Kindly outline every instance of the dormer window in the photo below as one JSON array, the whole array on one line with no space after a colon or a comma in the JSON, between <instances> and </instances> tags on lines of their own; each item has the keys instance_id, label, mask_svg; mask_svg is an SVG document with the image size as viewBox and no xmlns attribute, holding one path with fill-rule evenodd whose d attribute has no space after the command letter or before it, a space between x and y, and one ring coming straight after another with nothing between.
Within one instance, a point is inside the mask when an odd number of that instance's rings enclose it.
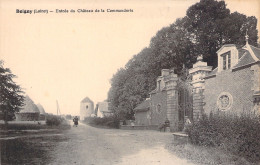
<instances>
[{"instance_id":1,"label":"dormer window","mask_svg":"<svg viewBox=\"0 0 260 165\"><path fill-rule=\"evenodd\" d=\"M235 66L238 62L239 58L239 53L237 48L236 45L230 44L225 44L227 45L223 45L217 52L218 56L218 72L220 72L224 70L229 70Z\"/></svg>"},{"instance_id":2,"label":"dormer window","mask_svg":"<svg viewBox=\"0 0 260 165\"><path fill-rule=\"evenodd\" d=\"M229 51L221 55L223 59L223 70L226 70L231 68L231 51Z\"/></svg>"}]
</instances>

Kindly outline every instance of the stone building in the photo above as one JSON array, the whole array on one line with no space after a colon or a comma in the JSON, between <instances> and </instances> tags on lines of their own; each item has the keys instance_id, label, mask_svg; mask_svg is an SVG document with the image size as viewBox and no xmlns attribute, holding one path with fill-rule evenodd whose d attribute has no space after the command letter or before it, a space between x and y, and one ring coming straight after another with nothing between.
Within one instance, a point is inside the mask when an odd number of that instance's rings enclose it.
<instances>
[{"instance_id":1,"label":"stone building","mask_svg":"<svg viewBox=\"0 0 260 165\"><path fill-rule=\"evenodd\" d=\"M173 69L163 69L161 72L161 77L160 75L157 79L156 85L156 89L151 92L150 91L150 96L149 103L148 105L148 100L145 101L139 105L135 108L135 114L136 124L156 126L157 125L158 126L168 120L171 122L171 130L173 131L177 131L179 127L179 111L177 103L178 102L177 83L179 79L178 78Z\"/></svg>"},{"instance_id":2,"label":"stone building","mask_svg":"<svg viewBox=\"0 0 260 165\"><path fill-rule=\"evenodd\" d=\"M20 112L16 113L15 112L16 121L37 121L39 120L40 112L38 108L34 103L29 96L27 96L25 98L24 105L21 109Z\"/></svg>"},{"instance_id":3,"label":"stone building","mask_svg":"<svg viewBox=\"0 0 260 165\"><path fill-rule=\"evenodd\" d=\"M197 63L190 69L190 73L193 78L194 93L195 97L199 97L198 101L202 103L198 106L194 104L194 113L197 118L201 117L199 115L203 113L209 114L210 112L219 111L229 113L234 113L239 114L244 113L259 113L260 89L260 49L253 46L249 44L247 38L246 45L241 48L237 46L232 44L224 45L217 51L218 57L218 67L211 71L211 67L207 66L206 62L202 62L202 58L199 58Z\"/></svg>"},{"instance_id":4,"label":"stone building","mask_svg":"<svg viewBox=\"0 0 260 165\"><path fill-rule=\"evenodd\" d=\"M150 100L151 98L150 108L151 112L150 110L151 125L159 125L163 123L166 119L166 115L167 103L166 105L167 97L166 86L165 77L166 77L170 74L169 69L163 69L161 72L161 76L158 77L156 81L156 89L155 89L151 92L150 93Z\"/></svg>"},{"instance_id":5,"label":"stone building","mask_svg":"<svg viewBox=\"0 0 260 165\"><path fill-rule=\"evenodd\" d=\"M166 119L170 121L170 131L182 131L184 124L188 119L192 122L199 120L203 114L208 114L215 111L234 114L249 113L260 113L260 49L248 44L248 37L246 37L246 45L241 48L232 44L223 45L217 52L218 56L218 67L213 70L211 66L208 66L206 62L203 62L202 56L197 57L197 61L189 71L189 77L193 79L183 79L175 74L173 69L162 69L162 75L157 78L157 85L155 90L150 93L150 101L149 106L144 102L139 105L135 108L135 116L137 124L156 125L165 122ZM149 115L150 120L147 119Z\"/></svg>"},{"instance_id":6,"label":"stone building","mask_svg":"<svg viewBox=\"0 0 260 165\"><path fill-rule=\"evenodd\" d=\"M37 106L40 112L39 120L45 120L46 118L46 114L44 109L42 105L38 103Z\"/></svg>"},{"instance_id":7,"label":"stone building","mask_svg":"<svg viewBox=\"0 0 260 165\"><path fill-rule=\"evenodd\" d=\"M151 99L148 99L146 100L140 104L135 108L134 107L135 117L135 124L138 125L147 125L145 126L151 125L151 111L150 109Z\"/></svg>"},{"instance_id":8,"label":"stone building","mask_svg":"<svg viewBox=\"0 0 260 165\"><path fill-rule=\"evenodd\" d=\"M92 114L95 114L94 107L94 102L87 97L83 99L80 103L80 120L83 120L88 117L91 117Z\"/></svg>"},{"instance_id":9,"label":"stone building","mask_svg":"<svg viewBox=\"0 0 260 165\"><path fill-rule=\"evenodd\" d=\"M104 101L102 102L98 102L97 106L96 104L97 111L96 113L97 117L101 117L101 118L106 116L107 117L112 115L113 114L111 109L110 106L110 102Z\"/></svg>"}]
</instances>

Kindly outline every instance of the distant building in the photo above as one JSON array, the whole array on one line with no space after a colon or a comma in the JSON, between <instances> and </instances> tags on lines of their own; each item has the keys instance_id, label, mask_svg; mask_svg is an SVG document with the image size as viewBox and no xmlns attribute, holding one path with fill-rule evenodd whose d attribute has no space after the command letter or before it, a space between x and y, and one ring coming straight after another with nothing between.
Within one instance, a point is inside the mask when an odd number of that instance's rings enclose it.
<instances>
[{"instance_id":1,"label":"distant building","mask_svg":"<svg viewBox=\"0 0 260 165\"><path fill-rule=\"evenodd\" d=\"M44 109L42 105L41 104L37 104L37 106L40 112L39 120L45 120L45 118L46 114Z\"/></svg>"},{"instance_id":2,"label":"distant building","mask_svg":"<svg viewBox=\"0 0 260 165\"><path fill-rule=\"evenodd\" d=\"M136 125L151 125L151 113L150 109L151 105L150 105L151 103L151 99L148 99L146 100L140 104L134 109L135 115L135 121Z\"/></svg>"},{"instance_id":3,"label":"distant building","mask_svg":"<svg viewBox=\"0 0 260 165\"><path fill-rule=\"evenodd\" d=\"M100 118L107 116L111 116L112 114L111 108L110 107L110 103L106 101L102 102L98 102L97 107L97 117L102 117Z\"/></svg>"},{"instance_id":4,"label":"distant building","mask_svg":"<svg viewBox=\"0 0 260 165\"><path fill-rule=\"evenodd\" d=\"M16 120L19 121L35 121L39 120L40 112L38 108L30 98L31 97L27 96L26 95L24 103L25 105L21 108L20 112L16 113L15 114Z\"/></svg>"},{"instance_id":5,"label":"distant building","mask_svg":"<svg viewBox=\"0 0 260 165\"><path fill-rule=\"evenodd\" d=\"M94 102L87 97L83 99L80 103L80 120L83 120L88 117L91 117L92 114L95 114L94 109Z\"/></svg>"},{"instance_id":6,"label":"distant building","mask_svg":"<svg viewBox=\"0 0 260 165\"><path fill-rule=\"evenodd\" d=\"M150 98L147 99L140 104L134 109L135 115L135 121L136 125L143 125L147 126L149 125L158 126L164 123L167 119L167 95L166 84L166 80L165 78L170 75L170 70L168 69L163 69L161 72L161 76L158 77L156 81L156 88L152 91L150 93Z\"/></svg>"},{"instance_id":7,"label":"distant building","mask_svg":"<svg viewBox=\"0 0 260 165\"><path fill-rule=\"evenodd\" d=\"M45 111L42 105L41 104L37 104L37 106L40 112L40 114L45 114Z\"/></svg>"}]
</instances>

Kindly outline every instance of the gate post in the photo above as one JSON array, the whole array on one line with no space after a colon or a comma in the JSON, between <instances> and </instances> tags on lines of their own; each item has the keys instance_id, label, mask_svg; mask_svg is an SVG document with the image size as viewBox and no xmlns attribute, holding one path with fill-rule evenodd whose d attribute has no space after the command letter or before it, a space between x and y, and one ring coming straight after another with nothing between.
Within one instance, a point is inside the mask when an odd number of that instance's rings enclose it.
<instances>
[{"instance_id":1,"label":"gate post","mask_svg":"<svg viewBox=\"0 0 260 165\"><path fill-rule=\"evenodd\" d=\"M178 123L179 119L178 108L178 96L177 83L178 79L177 74L174 74L174 70L172 69L170 69L170 74L164 78L165 84L166 82L166 89L167 97L166 101L167 105L167 119L169 120L170 124L170 131L178 131Z\"/></svg>"},{"instance_id":2,"label":"gate post","mask_svg":"<svg viewBox=\"0 0 260 165\"><path fill-rule=\"evenodd\" d=\"M192 81L191 83L193 87L193 120L194 122L198 121L201 117L202 113L204 113L204 104L205 104L203 100L204 100L205 79L204 79L208 73L212 71L212 66L208 66L207 63L202 61L203 59L202 55L201 55L197 57L197 61L189 71L189 73L192 77Z\"/></svg>"}]
</instances>

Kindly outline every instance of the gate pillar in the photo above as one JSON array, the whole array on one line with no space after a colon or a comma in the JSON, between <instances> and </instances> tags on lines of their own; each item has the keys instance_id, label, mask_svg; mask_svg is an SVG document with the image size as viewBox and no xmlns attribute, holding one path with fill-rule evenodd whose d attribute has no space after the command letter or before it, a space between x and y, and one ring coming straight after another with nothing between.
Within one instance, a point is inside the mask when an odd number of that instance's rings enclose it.
<instances>
[{"instance_id":1,"label":"gate pillar","mask_svg":"<svg viewBox=\"0 0 260 165\"><path fill-rule=\"evenodd\" d=\"M202 62L203 58L201 54L199 57L198 55L197 61L189 71L189 73L192 77L192 81L191 83L193 87L193 121L195 122L199 120L204 112L204 106L205 104L204 99L205 79L204 79L208 73L212 71L212 66L207 66L207 62Z\"/></svg>"},{"instance_id":2,"label":"gate pillar","mask_svg":"<svg viewBox=\"0 0 260 165\"><path fill-rule=\"evenodd\" d=\"M166 89L167 97L166 101L167 105L167 110L166 108L167 114L166 114L168 121L169 119L170 125L170 131L178 131L178 123L179 119L178 108L178 96L177 83L178 79L177 74L174 74L174 70L172 69L170 69L170 74L164 78L164 80L166 84Z\"/></svg>"}]
</instances>

